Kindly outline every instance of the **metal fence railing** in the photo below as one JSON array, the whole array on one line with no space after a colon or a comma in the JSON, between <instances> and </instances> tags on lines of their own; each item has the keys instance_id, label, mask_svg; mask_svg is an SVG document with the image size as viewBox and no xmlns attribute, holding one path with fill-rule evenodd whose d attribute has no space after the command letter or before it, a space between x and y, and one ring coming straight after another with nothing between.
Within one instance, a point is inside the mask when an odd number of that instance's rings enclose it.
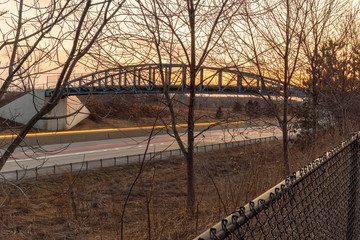
<instances>
[{"instance_id":1,"label":"metal fence railing","mask_svg":"<svg viewBox=\"0 0 360 240\"><path fill-rule=\"evenodd\" d=\"M204 239L359 239L360 229L360 221L358 213L359 207L359 186L358 182L359 172L359 132L322 156L290 176L271 189L224 219L219 223L196 238L197 240Z\"/></svg>"},{"instance_id":2,"label":"metal fence railing","mask_svg":"<svg viewBox=\"0 0 360 240\"><path fill-rule=\"evenodd\" d=\"M140 154L116 157L96 160L90 160L79 162L48 166L44 165L43 166L29 169L21 169L13 171L1 172L0 175L3 179L10 181L17 181L32 178L38 179L40 177L44 177L60 175L66 172L71 172L88 171L94 169L139 163L145 158L145 161L156 161L165 160L175 156L181 156L183 155L180 149L169 150L154 152L148 152L145 154ZM195 152L205 152L227 148L231 148L239 146L244 146L257 143L269 142L278 139L278 138L274 136L264 137L260 138L220 143L197 146L194 148Z\"/></svg>"}]
</instances>

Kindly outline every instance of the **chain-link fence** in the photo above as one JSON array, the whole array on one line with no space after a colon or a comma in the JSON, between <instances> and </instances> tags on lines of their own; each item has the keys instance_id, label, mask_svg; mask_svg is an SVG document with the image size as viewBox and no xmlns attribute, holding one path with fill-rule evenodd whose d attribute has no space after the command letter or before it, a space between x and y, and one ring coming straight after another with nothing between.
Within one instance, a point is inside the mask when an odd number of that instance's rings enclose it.
<instances>
[{"instance_id":1,"label":"chain-link fence","mask_svg":"<svg viewBox=\"0 0 360 240\"><path fill-rule=\"evenodd\" d=\"M359 134L354 134L353 136L322 156L289 177L248 204L232 214L196 238L201 239L360 239L360 224L358 212L358 185L359 165L358 161L359 143Z\"/></svg>"},{"instance_id":2,"label":"chain-link fence","mask_svg":"<svg viewBox=\"0 0 360 240\"><path fill-rule=\"evenodd\" d=\"M159 161L168 159L175 156L182 156L183 154L180 149L171 149L173 150L168 150L156 152L148 152L144 154L140 154L108 158L104 159L90 160L57 165L53 164L49 166L45 161L43 165L35 168L27 169L21 169L13 171L1 172L0 174L2 178L11 181L17 181L25 179L53 176L61 175L65 172L73 172L86 171L99 168L133 164L140 163L144 160L147 161ZM260 138L212 144L195 146L195 152L205 152L227 148L231 148L241 146L246 146L252 144L269 142L278 139L278 138L274 136L264 137Z\"/></svg>"}]
</instances>

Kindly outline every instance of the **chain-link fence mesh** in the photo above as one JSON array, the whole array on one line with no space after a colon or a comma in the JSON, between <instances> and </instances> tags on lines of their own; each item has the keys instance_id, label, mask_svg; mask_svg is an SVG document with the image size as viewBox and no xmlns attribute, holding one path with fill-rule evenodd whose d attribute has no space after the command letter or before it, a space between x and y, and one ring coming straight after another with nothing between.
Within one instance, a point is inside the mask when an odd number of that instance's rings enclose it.
<instances>
[{"instance_id":1,"label":"chain-link fence mesh","mask_svg":"<svg viewBox=\"0 0 360 240\"><path fill-rule=\"evenodd\" d=\"M213 227L195 239L202 239L360 239L360 220L357 212L358 208L358 169L359 135L356 134L333 149L289 177L262 195L229 216Z\"/></svg>"}]
</instances>

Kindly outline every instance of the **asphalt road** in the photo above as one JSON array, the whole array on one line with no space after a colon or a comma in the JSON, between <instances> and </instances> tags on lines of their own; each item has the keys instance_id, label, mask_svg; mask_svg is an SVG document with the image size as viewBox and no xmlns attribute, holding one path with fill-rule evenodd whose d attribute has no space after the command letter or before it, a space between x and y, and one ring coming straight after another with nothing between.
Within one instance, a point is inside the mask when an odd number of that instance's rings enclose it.
<instances>
[{"instance_id":1,"label":"asphalt road","mask_svg":"<svg viewBox=\"0 0 360 240\"><path fill-rule=\"evenodd\" d=\"M15 171L16 170L33 168L41 166L47 166L60 165L68 163L73 163L82 162L85 160L94 160L139 154L144 154L147 148L147 152L158 152L173 149L179 149L175 139L166 134L159 134L151 138L148 145L149 136L141 136L91 141L85 141L68 144L62 144L42 145L42 147L19 147L14 153L11 159L8 160L1 172ZM198 136L196 140L196 145L201 146L219 143L273 136L281 136L281 131L276 126L263 128L259 127L247 128L235 128L224 130L209 130ZM182 139L186 140L186 135L182 134Z\"/></svg>"}]
</instances>

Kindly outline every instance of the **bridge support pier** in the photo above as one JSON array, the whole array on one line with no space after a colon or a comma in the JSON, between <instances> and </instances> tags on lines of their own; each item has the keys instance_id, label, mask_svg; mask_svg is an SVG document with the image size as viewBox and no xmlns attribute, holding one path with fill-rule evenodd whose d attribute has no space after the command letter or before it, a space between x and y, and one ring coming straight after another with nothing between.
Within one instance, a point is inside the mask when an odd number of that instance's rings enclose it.
<instances>
[{"instance_id":1,"label":"bridge support pier","mask_svg":"<svg viewBox=\"0 0 360 240\"><path fill-rule=\"evenodd\" d=\"M50 117L55 119L43 120L38 121L34 127L49 131L58 131L70 129L89 116L90 112L81 102L76 96L69 96L61 99L57 106L49 113L44 117ZM35 115L37 111L45 105L49 98L45 96L45 90L35 90L35 91L28 93L0 108L0 117L20 123L25 124Z\"/></svg>"}]
</instances>

